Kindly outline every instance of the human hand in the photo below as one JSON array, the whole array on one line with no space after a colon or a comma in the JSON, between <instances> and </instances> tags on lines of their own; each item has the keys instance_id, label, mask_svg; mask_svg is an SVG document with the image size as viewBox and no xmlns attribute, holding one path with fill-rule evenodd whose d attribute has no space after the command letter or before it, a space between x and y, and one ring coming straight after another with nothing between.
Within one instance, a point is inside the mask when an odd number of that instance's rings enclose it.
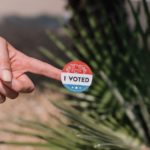
<instances>
[{"instance_id":1,"label":"human hand","mask_svg":"<svg viewBox=\"0 0 150 150\"><path fill-rule=\"evenodd\" d=\"M61 80L60 79L61 70L54 67L53 66L41 61L28 56L17 50L9 43L4 39L5 38L0 37L0 103L4 102L6 99L6 97L13 99L15 99L18 95L20 93L29 93L33 91L34 89L34 85L33 83L25 73L28 72L46 76L57 80Z\"/></svg>"}]
</instances>

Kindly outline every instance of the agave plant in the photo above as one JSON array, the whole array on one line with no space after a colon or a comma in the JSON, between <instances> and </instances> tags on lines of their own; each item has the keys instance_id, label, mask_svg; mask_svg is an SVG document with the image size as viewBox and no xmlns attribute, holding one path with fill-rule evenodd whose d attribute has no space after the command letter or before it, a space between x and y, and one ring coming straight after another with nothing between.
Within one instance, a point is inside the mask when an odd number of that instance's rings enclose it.
<instances>
[{"instance_id":1,"label":"agave plant","mask_svg":"<svg viewBox=\"0 0 150 150\"><path fill-rule=\"evenodd\" d=\"M66 116L72 120L74 125L70 125L70 127L74 128L77 134L70 129L66 129L63 123L61 129L54 130L39 122L31 122L21 121L22 125L38 130L42 129L43 133L39 135L35 134L33 135L45 140L44 146L49 147L53 145L55 148L62 149L99 149L103 150L132 149L141 149L140 145L150 146L150 110L149 112L150 103L149 99L150 95L150 72L148 68L150 63L150 49L149 45L150 25L150 12L146 0L141 0L135 8L131 0L122 1L118 0L112 1L110 6L110 0L92 0L79 0L81 1L70 0L68 3L68 7L72 13L72 17L65 27L65 32L71 42L71 48L66 46L61 40L49 31L48 30L48 35L51 41L56 45L60 52L68 58L68 60L81 60L87 63L92 68L94 76L94 80L91 88L87 92L75 94L69 92L62 87L48 84L49 87L60 91L68 96L67 98L74 108L78 110L79 112L65 110L62 106L61 108ZM45 48L41 48L40 51L47 57L61 68L67 63L65 59L56 59L55 55ZM129 8L135 25L131 28L128 22L128 15L126 7L127 4ZM140 20L140 14L141 10L144 11L147 27L144 29ZM18 144L16 143L6 143L9 144ZM11 133L17 133L15 130ZM53 130L52 134L48 133ZM11 131L5 129L5 131Z\"/></svg>"}]
</instances>

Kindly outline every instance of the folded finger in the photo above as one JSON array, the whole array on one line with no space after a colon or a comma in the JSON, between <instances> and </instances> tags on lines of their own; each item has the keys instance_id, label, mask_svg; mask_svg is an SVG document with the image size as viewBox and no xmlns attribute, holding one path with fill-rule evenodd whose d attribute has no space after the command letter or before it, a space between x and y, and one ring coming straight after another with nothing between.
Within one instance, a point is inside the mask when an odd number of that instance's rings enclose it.
<instances>
[{"instance_id":1,"label":"folded finger","mask_svg":"<svg viewBox=\"0 0 150 150\"><path fill-rule=\"evenodd\" d=\"M2 97L1 95L1 98L2 100L4 95L6 97L7 97L11 99L15 99L18 95L19 94L15 91L14 91L5 85L1 82L0 83L0 93L3 95Z\"/></svg>"},{"instance_id":2,"label":"folded finger","mask_svg":"<svg viewBox=\"0 0 150 150\"><path fill-rule=\"evenodd\" d=\"M34 86L33 82L31 81L27 75L21 75L20 77L12 81L12 85L11 88L17 92L20 93L20 92L23 93L29 93L33 91L35 87Z\"/></svg>"}]
</instances>

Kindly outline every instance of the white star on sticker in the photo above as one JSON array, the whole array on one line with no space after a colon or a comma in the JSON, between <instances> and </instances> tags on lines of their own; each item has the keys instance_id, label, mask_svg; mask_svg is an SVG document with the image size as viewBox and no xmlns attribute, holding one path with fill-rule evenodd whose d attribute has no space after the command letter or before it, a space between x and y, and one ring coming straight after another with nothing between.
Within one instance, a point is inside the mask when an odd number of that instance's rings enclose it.
<instances>
[{"instance_id":1,"label":"white star on sticker","mask_svg":"<svg viewBox=\"0 0 150 150\"><path fill-rule=\"evenodd\" d=\"M78 87L75 87L75 89L78 89Z\"/></svg>"}]
</instances>

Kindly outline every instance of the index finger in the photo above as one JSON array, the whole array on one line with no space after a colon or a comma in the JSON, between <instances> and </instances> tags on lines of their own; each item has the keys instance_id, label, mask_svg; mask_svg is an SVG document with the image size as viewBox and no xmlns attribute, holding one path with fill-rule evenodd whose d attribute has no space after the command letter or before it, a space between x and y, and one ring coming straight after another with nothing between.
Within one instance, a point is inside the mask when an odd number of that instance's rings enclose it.
<instances>
[{"instance_id":1,"label":"index finger","mask_svg":"<svg viewBox=\"0 0 150 150\"><path fill-rule=\"evenodd\" d=\"M20 74L23 74L25 72L30 72L32 73L41 75L51 78L58 80L62 79L61 78L61 70L47 63L36 59L28 56L20 52L17 54L22 54L17 56L16 54L16 57L20 57L16 59L19 59L20 62L24 62L20 64L23 66L21 66L21 70L19 71L23 72ZM9 43L9 48L15 51L17 50Z\"/></svg>"},{"instance_id":2,"label":"index finger","mask_svg":"<svg viewBox=\"0 0 150 150\"><path fill-rule=\"evenodd\" d=\"M39 60L29 57L30 62L29 60L28 63L29 61L27 71L31 72L32 73L41 75L52 78L57 80L61 80L61 70L49 64Z\"/></svg>"}]
</instances>

